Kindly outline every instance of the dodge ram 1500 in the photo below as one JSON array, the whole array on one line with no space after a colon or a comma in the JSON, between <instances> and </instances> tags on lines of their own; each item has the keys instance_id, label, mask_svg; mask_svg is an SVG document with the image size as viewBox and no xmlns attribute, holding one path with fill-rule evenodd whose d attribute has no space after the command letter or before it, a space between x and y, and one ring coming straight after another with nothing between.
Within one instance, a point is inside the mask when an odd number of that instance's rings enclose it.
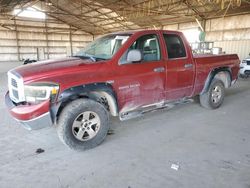
<instances>
[{"instance_id":1,"label":"dodge ram 1500","mask_svg":"<svg viewBox=\"0 0 250 188\"><path fill-rule=\"evenodd\" d=\"M187 41L181 32L161 30L143 30L139 31L118 32L106 35L92 42L72 57L54 60L48 60L15 68L8 72L8 84L9 90L5 97L6 104L11 115L27 129L38 129L48 126L55 125L60 139L64 144L73 149L83 150L95 147L103 141L109 131L109 116L118 116L122 120L128 119L159 108L167 107L174 103L186 100L199 95L201 106L210 109L216 109L222 104L225 94L225 89L231 86L237 79L240 61L237 55L200 55L194 56Z\"/></svg>"}]
</instances>

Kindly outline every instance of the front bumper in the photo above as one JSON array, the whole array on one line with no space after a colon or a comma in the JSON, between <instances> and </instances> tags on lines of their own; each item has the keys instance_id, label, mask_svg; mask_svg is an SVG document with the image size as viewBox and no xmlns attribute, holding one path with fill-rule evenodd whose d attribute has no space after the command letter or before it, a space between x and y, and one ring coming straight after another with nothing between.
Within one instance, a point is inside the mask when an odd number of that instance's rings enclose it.
<instances>
[{"instance_id":1,"label":"front bumper","mask_svg":"<svg viewBox=\"0 0 250 188\"><path fill-rule=\"evenodd\" d=\"M9 96L9 92L7 92L5 96L5 103L8 109L8 110L13 117L15 119L25 128L29 130L35 130L43 128L53 125L50 113L50 101L48 100L38 104L27 104L15 105L11 100Z\"/></svg>"},{"instance_id":2,"label":"front bumper","mask_svg":"<svg viewBox=\"0 0 250 188\"><path fill-rule=\"evenodd\" d=\"M240 68L240 74L243 75L250 75L250 65L241 65Z\"/></svg>"}]
</instances>

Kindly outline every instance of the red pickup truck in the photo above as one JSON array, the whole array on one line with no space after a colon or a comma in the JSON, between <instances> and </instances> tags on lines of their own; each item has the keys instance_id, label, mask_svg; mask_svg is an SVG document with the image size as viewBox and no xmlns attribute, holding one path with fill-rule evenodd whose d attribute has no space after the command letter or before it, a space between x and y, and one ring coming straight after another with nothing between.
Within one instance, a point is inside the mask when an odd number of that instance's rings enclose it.
<instances>
[{"instance_id":1,"label":"red pickup truck","mask_svg":"<svg viewBox=\"0 0 250 188\"><path fill-rule=\"evenodd\" d=\"M122 120L134 117L155 109L167 107L199 95L201 105L210 109L216 109L222 104L226 88L230 87L237 79L240 62L237 55L207 55L193 56L190 46L181 32L158 30L144 30L142 31L132 31L109 34L92 42L84 49L78 52L75 56L63 59L45 61L18 67L8 72L8 91L5 98L6 104L11 115L28 129L38 129L55 124L59 137L63 143L73 149L82 150L94 147L101 143L107 135L109 128L109 116L118 116Z\"/></svg>"}]
</instances>

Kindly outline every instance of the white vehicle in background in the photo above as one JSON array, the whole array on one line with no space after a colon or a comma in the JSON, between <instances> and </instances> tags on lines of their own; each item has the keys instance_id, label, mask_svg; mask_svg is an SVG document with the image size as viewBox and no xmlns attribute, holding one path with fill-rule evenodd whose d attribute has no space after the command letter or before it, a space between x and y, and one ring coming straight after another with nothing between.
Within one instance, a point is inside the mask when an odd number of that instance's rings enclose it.
<instances>
[{"instance_id":1,"label":"white vehicle in background","mask_svg":"<svg viewBox=\"0 0 250 188\"><path fill-rule=\"evenodd\" d=\"M240 72L239 76L242 78L246 78L250 76L250 55L249 53L249 57L248 57L243 60L242 61L240 64L240 69L239 74Z\"/></svg>"}]
</instances>

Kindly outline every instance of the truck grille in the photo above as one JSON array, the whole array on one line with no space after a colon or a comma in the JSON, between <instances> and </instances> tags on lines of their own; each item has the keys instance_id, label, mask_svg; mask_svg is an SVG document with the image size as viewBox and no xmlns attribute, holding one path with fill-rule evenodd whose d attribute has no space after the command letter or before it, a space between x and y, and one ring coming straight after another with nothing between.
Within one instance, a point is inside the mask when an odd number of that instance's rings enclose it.
<instances>
[{"instance_id":1,"label":"truck grille","mask_svg":"<svg viewBox=\"0 0 250 188\"><path fill-rule=\"evenodd\" d=\"M11 85L16 88L17 88L17 81L16 80L12 78L11 81Z\"/></svg>"},{"instance_id":2,"label":"truck grille","mask_svg":"<svg viewBox=\"0 0 250 188\"><path fill-rule=\"evenodd\" d=\"M12 92L13 92L13 96L17 99L19 99L18 91L17 91L13 89Z\"/></svg>"},{"instance_id":3,"label":"truck grille","mask_svg":"<svg viewBox=\"0 0 250 188\"><path fill-rule=\"evenodd\" d=\"M245 73L245 75L250 75L250 70L247 70L243 73Z\"/></svg>"},{"instance_id":4,"label":"truck grille","mask_svg":"<svg viewBox=\"0 0 250 188\"><path fill-rule=\"evenodd\" d=\"M23 81L22 77L15 72L13 71L9 71L8 74L8 83L9 91L9 95L12 101L14 101L16 103L23 102L25 100L24 93L24 88Z\"/></svg>"}]
</instances>

